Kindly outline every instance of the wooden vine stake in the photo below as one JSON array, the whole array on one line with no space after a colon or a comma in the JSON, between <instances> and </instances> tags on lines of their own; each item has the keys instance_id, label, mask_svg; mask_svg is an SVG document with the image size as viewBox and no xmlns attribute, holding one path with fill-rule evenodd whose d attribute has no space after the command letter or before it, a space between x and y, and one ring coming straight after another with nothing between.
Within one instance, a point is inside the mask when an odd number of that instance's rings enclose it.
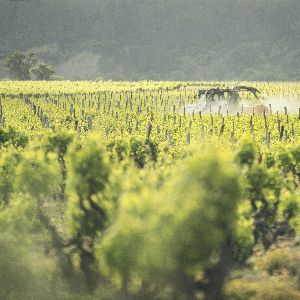
<instances>
[{"instance_id":1,"label":"wooden vine stake","mask_svg":"<svg viewBox=\"0 0 300 300\"><path fill-rule=\"evenodd\" d=\"M186 140L187 144L190 144L191 136L189 131L188 134L186 136Z\"/></svg>"},{"instance_id":2,"label":"wooden vine stake","mask_svg":"<svg viewBox=\"0 0 300 300\"><path fill-rule=\"evenodd\" d=\"M158 124L156 128L157 135L161 134L160 133L160 128Z\"/></svg>"},{"instance_id":3,"label":"wooden vine stake","mask_svg":"<svg viewBox=\"0 0 300 300\"><path fill-rule=\"evenodd\" d=\"M254 131L253 121L253 117L251 114L250 121L250 132L253 133Z\"/></svg>"},{"instance_id":4,"label":"wooden vine stake","mask_svg":"<svg viewBox=\"0 0 300 300\"><path fill-rule=\"evenodd\" d=\"M219 135L219 137L220 139L223 134L225 128L225 124L222 124L220 130Z\"/></svg>"},{"instance_id":5,"label":"wooden vine stake","mask_svg":"<svg viewBox=\"0 0 300 300\"><path fill-rule=\"evenodd\" d=\"M264 123L266 131L268 130L268 126L267 119L265 111L264 112L263 114L264 118Z\"/></svg>"},{"instance_id":6,"label":"wooden vine stake","mask_svg":"<svg viewBox=\"0 0 300 300\"><path fill-rule=\"evenodd\" d=\"M78 124L79 122L77 118L74 119L74 125L76 131L78 128Z\"/></svg>"},{"instance_id":7,"label":"wooden vine stake","mask_svg":"<svg viewBox=\"0 0 300 300\"><path fill-rule=\"evenodd\" d=\"M265 140L269 149L270 146L270 133L271 132L267 131L265 136Z\"/></svg>"},{"instance_id":8,"label":"wooden vine stake","mask_svg":"<svg viewBox=\"0 0 300 300\"><path fill-rule=\"evenodd\" d=\"M235 143L235 135L233 130L231 133L231 142L234 143Z\"/></svg>"},{"instance_id":9,"label":"wooden vine stake","mask_svg":"<svg viewBox=\"0 0 300 300\"><path fill-rule=\"evenodd\" d=\"M93 126L92 121L92 119L89 115L88 120L88 129L91 130L92 130Z\"/></svg>"},{"instance_id":10,"label":"wooden vine stake","mask_svg":"<svg viewBox=\"0 0 300 300\"><path fill-rule=\"evenodd\" d=\"M152 128L152 124L149 123L147 127L147 139L149 139L151 134Z\"/></svg>"},{"instance_id":11,"label":"wooden vine stake","mask_svg":"<svg viewBox=\"0 0 300 300\"><path fill-rule=\"evenodd\" d=\"M205 134L205 125L202 125L201 128L201 134L202 140L204 138Z\"/></svg>"},{"instance_id":12,"label":"wooden vine stake","mask_svg":"<svg viewBox=\"0 0 300 300\"><path fill-rule=\"evenodd\" d=\"M284 125L282 125L280 131L280 133L279 138L281 142L282 140L284 133L285 130Z\"/></svg>"}]
</instances>

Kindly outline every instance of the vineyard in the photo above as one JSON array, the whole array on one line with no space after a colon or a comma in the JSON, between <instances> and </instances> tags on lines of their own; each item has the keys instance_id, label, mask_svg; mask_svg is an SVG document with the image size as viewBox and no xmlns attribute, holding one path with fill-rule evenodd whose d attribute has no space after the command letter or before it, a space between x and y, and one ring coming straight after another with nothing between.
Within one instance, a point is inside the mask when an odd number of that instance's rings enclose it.
<instances>
[{"instance_id":1,"label":"vineyard","mask_svg":"<svg viewBox=\"0 0 300 300\"><path fill-rule=\"evenodd\" d=\"M0 299L150 299L263 300L300 299L300 82L114 82L109 81L87 82L37 82L0 81ZM221 107L211 109L209 113L199 111L187 113L185 106L198 102L197 89L238 85L252 85L262 92L264 104L269 109L261 115L244 112L242 103L239 112L232 114Z\"/></svg>"}]
</instances>

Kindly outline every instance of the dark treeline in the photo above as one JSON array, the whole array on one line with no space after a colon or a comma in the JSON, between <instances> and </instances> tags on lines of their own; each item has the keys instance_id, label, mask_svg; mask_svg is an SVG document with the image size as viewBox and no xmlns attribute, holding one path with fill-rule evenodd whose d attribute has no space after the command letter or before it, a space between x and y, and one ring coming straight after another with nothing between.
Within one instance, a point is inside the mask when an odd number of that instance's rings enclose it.
<instances>
[{"instance_id":1,"label":"dark treeline","mask_svg":"<svg viewBox=\"0 0 300 300\"><path fill-rule=\"evenodd\" d=\"M300 9L299 0L205 0L201 1L191 0L145 0L22 0L16 1L0 0L0 53L2 57L15 50L31 51L37 53L46 63L55 64L58 74L68 79L93 79L97 78L120 80L160 79L165 80L232 80L236 79L257 80L300 80L300 54L299 21Z\"/></svg>"}]
</instances>

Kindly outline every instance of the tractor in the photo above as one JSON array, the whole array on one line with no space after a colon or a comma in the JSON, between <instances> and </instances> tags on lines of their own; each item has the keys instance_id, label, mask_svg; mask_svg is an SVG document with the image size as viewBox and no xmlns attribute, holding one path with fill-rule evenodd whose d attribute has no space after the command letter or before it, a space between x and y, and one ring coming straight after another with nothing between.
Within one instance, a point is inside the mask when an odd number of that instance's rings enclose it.
<instances>
[{"instance_id":1,"label":"tractor","mask_svg":"<svg viewBox=\"0 0 300 300\"><path fill-rule=\"evenodd\" d=\"M204 112L212 112L212 110L216 108L220 110L226 111L230 113L240 112L241 113L261 115L268 112L268 108L262 104L262 98L259 90L253 87L241 86L236 86L232 88L220 88L202 89L198 90L197 97L199 100L199 102L195 104L186 105L185 110L187 114L195 113L200 111ZM254 97L255 103L250 105L244 102L243 98L239 93L244 92L251 93Z\"/></svg>"}]
</instances>

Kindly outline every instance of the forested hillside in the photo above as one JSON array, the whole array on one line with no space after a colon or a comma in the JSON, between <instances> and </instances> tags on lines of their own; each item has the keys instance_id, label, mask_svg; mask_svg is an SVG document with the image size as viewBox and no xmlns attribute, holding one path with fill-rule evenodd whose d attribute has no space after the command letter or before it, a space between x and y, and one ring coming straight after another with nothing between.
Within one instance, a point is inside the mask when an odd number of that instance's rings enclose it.
<instances>
[{"instance_id":1,"label":"forested hillside","mask_svg":"<svg viewBox=\"0 0 300 300\"><path fill-rule=\"evenodd\" d=\"M1 57L15 50L32 51L47 63L54 64L59 75L67 79L94 79L98 78L118 80L164 79L189 80L300 80L300 36L300 9L299 0L205 0L201 1L189 0L151 0L147 1L129 0L23 0L16 1L0 0L0 53ZM1 77L8 77L2 70Z\"/></svg>"}]
</instances>

